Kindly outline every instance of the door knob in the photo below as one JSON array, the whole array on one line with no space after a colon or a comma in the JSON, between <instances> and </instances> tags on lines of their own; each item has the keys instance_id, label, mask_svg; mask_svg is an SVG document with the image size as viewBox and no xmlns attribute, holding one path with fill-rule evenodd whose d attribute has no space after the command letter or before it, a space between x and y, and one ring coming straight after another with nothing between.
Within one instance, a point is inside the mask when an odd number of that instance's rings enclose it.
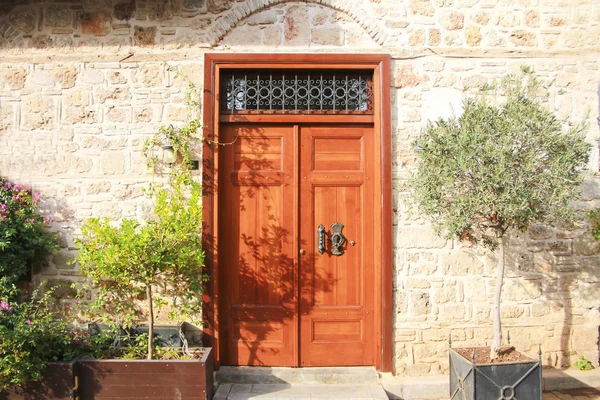
<instances>
[{"instance_id":1,"label":"door knob","mask_svg":"<svg viewBox=\"0 0 600 400\"><path fill-rule=\"evenodd\" d=\"M306 251L304 249L300 249L300 251L299 251L301 255L302 255L306 254Z\"/></svg>"}]
</instances>

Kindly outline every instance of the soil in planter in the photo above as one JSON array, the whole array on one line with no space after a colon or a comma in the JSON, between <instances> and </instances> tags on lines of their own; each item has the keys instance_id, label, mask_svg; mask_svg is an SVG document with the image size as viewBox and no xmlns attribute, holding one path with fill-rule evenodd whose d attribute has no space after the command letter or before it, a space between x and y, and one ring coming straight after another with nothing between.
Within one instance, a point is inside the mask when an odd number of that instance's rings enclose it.
<instances>
[{"instance_id":1,"label":"soil in planter","mask_svg":"<svg viewBox=\"0 0 600 400\"><path fill-rule=\"evenodd\" d=\"M453 348L457 353L466 359L472 361L473 359L473 352L475 352L475 364L486 364L510 362L531 361L532 359L516 350L511 345L502 347L498 358L494 359L490 359L490 347L455 348Z\"/></svg>"}]
</instances>

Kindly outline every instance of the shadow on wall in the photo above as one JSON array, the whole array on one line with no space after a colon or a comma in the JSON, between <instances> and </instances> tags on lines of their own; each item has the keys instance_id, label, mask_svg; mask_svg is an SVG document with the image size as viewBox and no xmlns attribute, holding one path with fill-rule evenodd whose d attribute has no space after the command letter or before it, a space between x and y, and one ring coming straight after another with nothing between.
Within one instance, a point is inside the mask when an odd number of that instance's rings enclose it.
<instances>
[{"instance_id":1,"label":"shadow on wall","mask_svg":"<svg viewBox=\"0 0 600 400\"><path fill-rule=\"evenodd\" d=\"M544 364L558 369L573 365L579 356L584 356L597 366L600 360L600 349L598 345L598 336L600 321L600 301L597 288L600 283L600 243L596 242L586 225L579 228L568 228L533 225L525 235L510 238L511 245L507 247L507 268L505 284L503 288L503 310L508 313L503 316L505 330L511 331L512 340L517 346L524 345L526 351L537 352L537 346L541 345L544 356ZM526 333L518 319L526 315L529 308L531 325L545 328L542 338L535 338ZM528 337L518 337L522 334Z\"/></svg>"}]
</instances>

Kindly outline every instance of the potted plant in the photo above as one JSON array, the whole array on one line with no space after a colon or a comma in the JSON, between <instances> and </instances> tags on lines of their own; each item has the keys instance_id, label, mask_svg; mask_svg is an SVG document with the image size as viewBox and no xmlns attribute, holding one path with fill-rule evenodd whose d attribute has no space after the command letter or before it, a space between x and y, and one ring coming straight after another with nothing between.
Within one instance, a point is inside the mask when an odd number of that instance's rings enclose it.
<instances>
[{"instance_id":1,"label":"potted plant","mask_svg":"<svg viewBox=\"0 0 600 400\"><path fill-rule=\"evenodd\" d=\"M495 293L492 311L494 340L489 349L450 350L450 392L452 399L509 398L512 392L517 398L531 399L541 398L541 362L518 353L509 347L502 347L502 333L500 317L501 297L505 264L505 250L507 235L524 231L533 223L574 221L574 211L568 203L579 195L582 178L580 172L587 164L590 148L584 137L585 126L581 124L572 125L559 120L542 104L548 94L530 69L524 67L521 76L506 76L497 86L484 88L479 96L465 101L463 114L459 118L440 119L427 127L414 143L419 159L417 170L411 182L415 201L420 211L425 215L449 238L456 238L479 245L497 256ZM503 365L503 359L510 360ZM501 99L489 94L497 94Z\"/></svg>"},{"instance_id":2,"label":"potted plant","mask_svg":"<svg viewBox=\"0 0 600 400\"><path fill-rule=\"evenodd\" d=\"M192 141L200 125L196 118L181 127L161 127L156 135L145 144L144 151L149 165L157 175L169 170L169 177L164 185L151 184L148 191L153 200L154 212L152 217L143 222L133 219L124 219L119 222L91 218L82 226L80 238L76 241L79 251L76 260L80 266L79 271L89 279L93 300L86 305L88 314L129 332L135 327L138 333L128 347L129 356L142 353L139 346L144 345L146 360L84 360L80 362L80 395L84 398L118 397L123 399L159 393L163 396L208 399L212 397L213 368L212 349L206 348L199 359L190 353L176 355L171 351L166 351L178 360L164 359L166 350L156 354L155 337L155 318L159 310L178 323L193 321L201 315L203 286L207 278L203 270L201 186L193 180L191 155ZM167 146L174 156L166 162L153 154L154 150ZM147 325L142 328L136 327L143 315ZM193 108L195 104L188 95L188 106Z\"/></svg>"}]
</instances>

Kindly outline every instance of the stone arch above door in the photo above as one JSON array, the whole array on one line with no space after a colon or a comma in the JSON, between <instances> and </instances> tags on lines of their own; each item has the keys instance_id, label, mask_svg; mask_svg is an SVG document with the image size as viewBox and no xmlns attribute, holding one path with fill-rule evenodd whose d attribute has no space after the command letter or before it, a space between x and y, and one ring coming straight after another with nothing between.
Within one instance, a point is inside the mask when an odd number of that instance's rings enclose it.
<instances>
[{"instance_id":1,"label":"stone arch above door","mask_svg":"<svg viewBox=\"0 0 600 400\"><path fill-rule=\"evenodd\" d=\"M328 8L343 13L350 19L357 23L368 36L378 45L383 45L388 36L381 27L379 22L374 18L370 17L368 12L359 4L353 4L350 2L342 0L306 0L301 2L281 0L256 0L242 3L233 7L222 14L220 19L217 22L217 26L208 35L206 42L216 45L229 33L243 21L255 14L262 12L274 6L288 4L297 5L301 7L308 4L316 4L326 9Z\"/></svg>"},{"instance_id":2,"label":"stone arch above door","mask_svg":"<svg viewBox=\"0 0 600 400\"><path fill-rule=\"evenodd\" d=\"M266 8L243 19L217 43L217 46L234 48L240 46L287 47L309 47L313 48L326 47L375 49L381 47L351 16L344 12L318 4L309 4L297 2L283 3Z\"/></svg>"}]
</instances>

